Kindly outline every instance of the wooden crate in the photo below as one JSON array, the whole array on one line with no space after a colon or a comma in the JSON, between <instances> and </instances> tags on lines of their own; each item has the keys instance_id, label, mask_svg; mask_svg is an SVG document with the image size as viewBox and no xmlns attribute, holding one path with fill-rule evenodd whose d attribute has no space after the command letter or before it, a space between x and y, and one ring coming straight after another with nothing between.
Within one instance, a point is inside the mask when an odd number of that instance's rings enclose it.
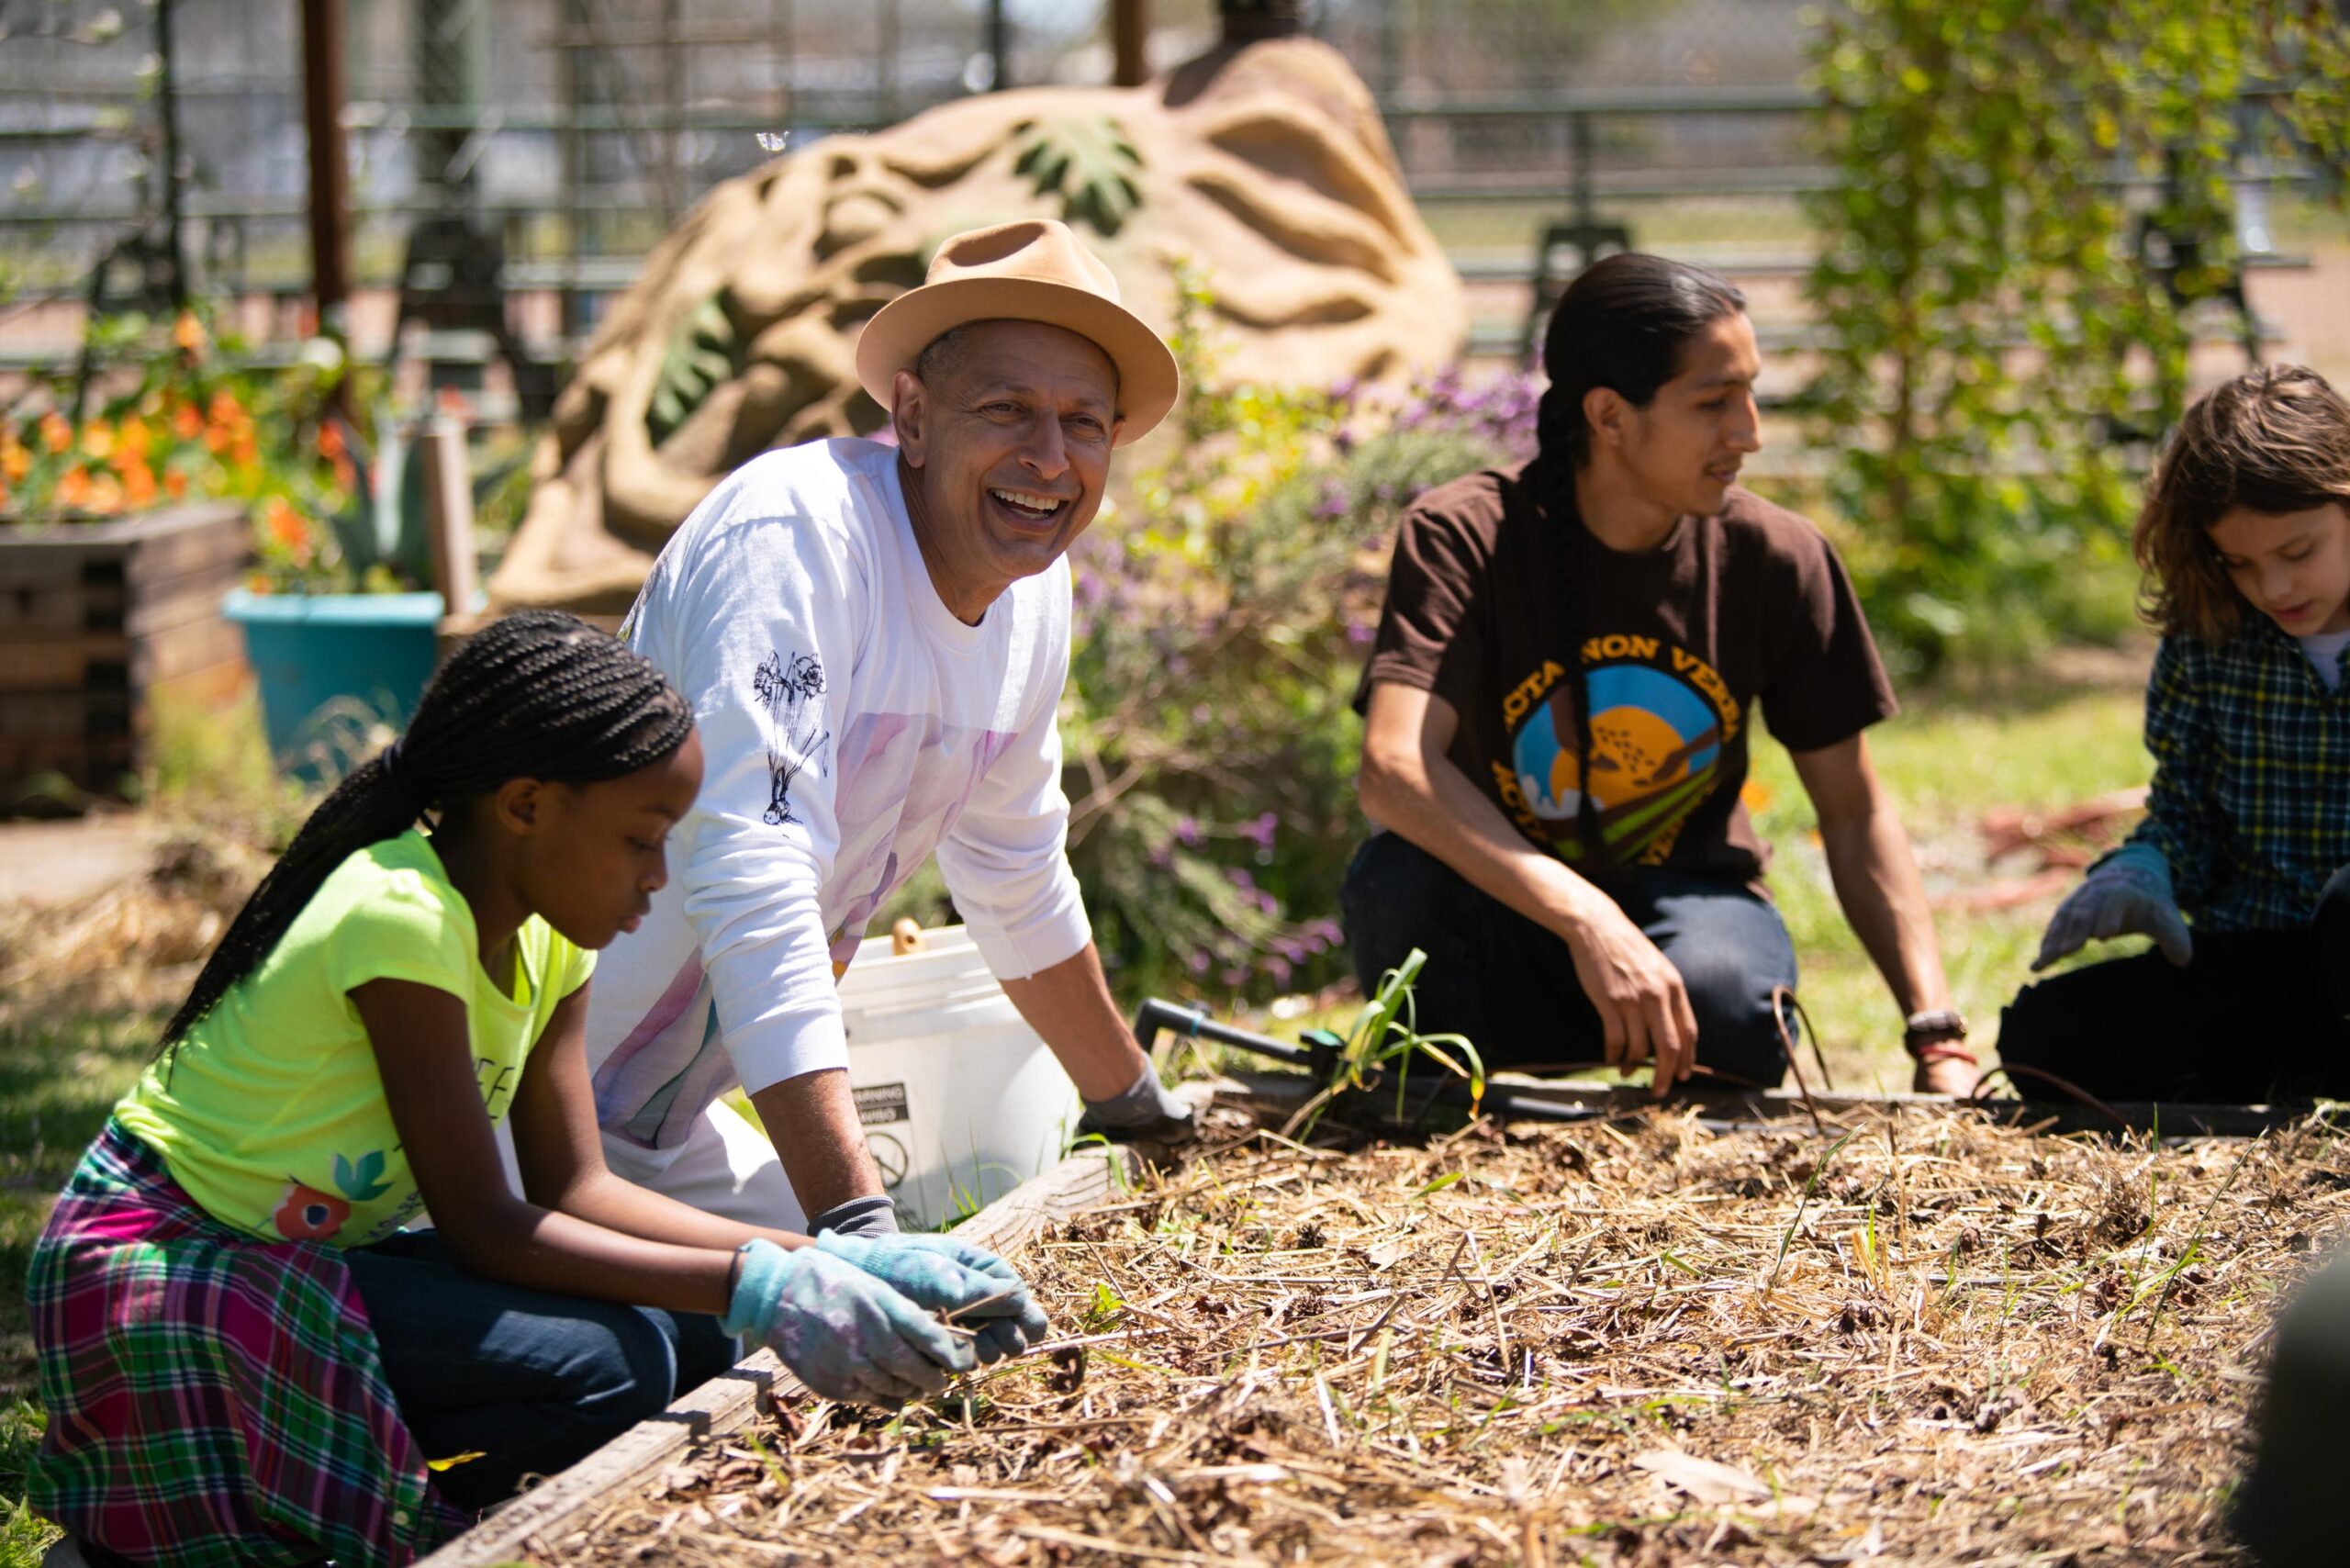
<instances>
[{"instance_id":1,"label":"wooden crate","mask_svg":"<svg viewBox=\"0 0 2350 1568\"><path fill-rule=\"evenodd\" d=\"M153 701L160 697L215 709L233 699L248 680L240 635L218 613L221 596L238 583L252 555L247 517L239 503L221 501L179 506L101 523L0 525L0 800L11 795L33 774L55 769L84 789L109 792L144 762Z\"/></svg>"}]
</instances>

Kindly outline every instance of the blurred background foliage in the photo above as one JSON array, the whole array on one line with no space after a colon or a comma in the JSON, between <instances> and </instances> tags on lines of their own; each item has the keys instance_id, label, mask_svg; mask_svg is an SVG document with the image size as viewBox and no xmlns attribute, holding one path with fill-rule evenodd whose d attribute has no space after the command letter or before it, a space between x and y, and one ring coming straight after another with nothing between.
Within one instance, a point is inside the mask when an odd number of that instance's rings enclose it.
<instances>
[{"instance_id":1,"label":"blurred background foliage","mask_svg":"<svg viewBox=\"0 0 2350 1568\"><path fill-rule=\"evenodd\" d=\"M2198 0L1846 0L1824 12L1812 49L1821 96L1815 143L1837 177L1808 203L1818 245L1806 290L1826 336L1820 372L1810 390L1811 441L1827 458L1827 490L1877 632L1906 671L2031 656L2059 637L2110 639L2127 625L2126 602L2111 591L2154 443L2183 412L2195 313L2223 292L2234 267L2233 180L2270 151L2314 156L2337 202L2350 185L2342 151L2350 122L2350 25L2321 2L2211 6ZM2152 203L2132 201L2132 181L2158 181Z\"/></svg>"}]
</instances>

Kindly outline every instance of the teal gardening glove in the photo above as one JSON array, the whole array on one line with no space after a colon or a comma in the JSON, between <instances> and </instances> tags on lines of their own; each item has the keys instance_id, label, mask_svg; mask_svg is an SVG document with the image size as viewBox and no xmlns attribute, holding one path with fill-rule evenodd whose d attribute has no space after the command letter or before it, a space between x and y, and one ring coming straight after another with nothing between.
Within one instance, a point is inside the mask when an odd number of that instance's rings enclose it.
<instances>
[{"instance_id":1,"label":"teal gardening glove","mask_svg":"<svg viewBox=\"0 0 2350 1568\"><path fill-rule=\"evenodd\" d=\"M2177 901L2169 868L2160 851L2148 845L2132 844L2113 853L2095 866L2082 884L2063 902L2051 921L2031 968L2035 972L2080 948L2088 941L2132 934L2150 935L2167 960L2183 968L2192 959L2193 939Z\"/></svg>"},{"instance_id":2,"label":"teal gardening glove","mask_svg":"<svg viewBox=\"0 0 2350 1568\"><path fill-rule=\"evenodd\" d=\"M828 1398L894 1407L923 1394L943 1392L952 1375L971 1371L977 1361L971 1343L936 1320L928 1310L872 1274L816 1246L788 1250L767 1240L755 1240L739 1249L737 1276L722 1328L769 1348L812 1391Z\"/></svg>"},{"instance_id":3,"label":"teal gardening glove","mask_svg":"<svg viewBox=\"0 0 2350 1568\"><path fill-rule=\"evenodd\" d=\"M1043 1339L1048 1324L1019 1274L995 1253L946 1234L857 1236L831 1232L817 1238L817 1248L858 1268L931 1312L960 1314L959 1325L976 1333L972 1344L979 1364L990 1364L1015 1355Z\"/></svg>"}]
</instances>

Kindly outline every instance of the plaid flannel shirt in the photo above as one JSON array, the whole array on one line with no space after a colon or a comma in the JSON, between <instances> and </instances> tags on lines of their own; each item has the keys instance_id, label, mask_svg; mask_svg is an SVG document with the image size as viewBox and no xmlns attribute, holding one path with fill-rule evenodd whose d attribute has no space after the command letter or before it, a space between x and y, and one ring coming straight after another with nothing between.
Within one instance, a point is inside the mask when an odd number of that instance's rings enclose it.
<instances>
[{"instance_id":1,"label":"plaid flannel shirt","mask_svg":"<svg viewBox=\"0 0 2350 1568\"><path fill-rule=\"evenodd\" d=\"M2130 839L2159 849L2170 868L2179 904L2200 930L2225 931L2299 928L2310 922L2327 878L2350 860L2350 685L2329 691L2298 643L2264 615L2247 612L2237 633L2217 647L2177 633L2162 640L2146 697L2145 742L2156 763L2146 817Z\"/></svg>"}]
</instances>

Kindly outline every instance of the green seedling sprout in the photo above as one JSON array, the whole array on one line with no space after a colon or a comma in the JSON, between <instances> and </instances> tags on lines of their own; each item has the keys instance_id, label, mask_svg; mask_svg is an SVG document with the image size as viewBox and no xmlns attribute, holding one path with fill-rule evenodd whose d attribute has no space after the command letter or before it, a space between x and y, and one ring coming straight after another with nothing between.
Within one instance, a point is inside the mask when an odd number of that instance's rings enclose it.
<instances>
[{"instance_id":1,"label":"green seedling sprout","mask_svg":"<svg viewBox=\"0 0 2350 1568\"><path fill-rule=\"evenodd\" d=\"M1414 1058L1424 1056L1470 1085L1473 1112L1486 1089L1487 1076L1478 1050L1467 1037L1455 1032L1424 1036L1416 1030L1414 985L1427 958L1425 951L1415 947L1397 967L1385 972L1378 988L1358 1015L1340 1049L1332 1078L1281 1128L1283 1136L1307 1137L1331 1101L1347 1091L1368 1089L1378 1072L1391 1062L1397 1062L1395 1119L1404 1119L1409 1068Z\"/></svg>"}]
</instances>

